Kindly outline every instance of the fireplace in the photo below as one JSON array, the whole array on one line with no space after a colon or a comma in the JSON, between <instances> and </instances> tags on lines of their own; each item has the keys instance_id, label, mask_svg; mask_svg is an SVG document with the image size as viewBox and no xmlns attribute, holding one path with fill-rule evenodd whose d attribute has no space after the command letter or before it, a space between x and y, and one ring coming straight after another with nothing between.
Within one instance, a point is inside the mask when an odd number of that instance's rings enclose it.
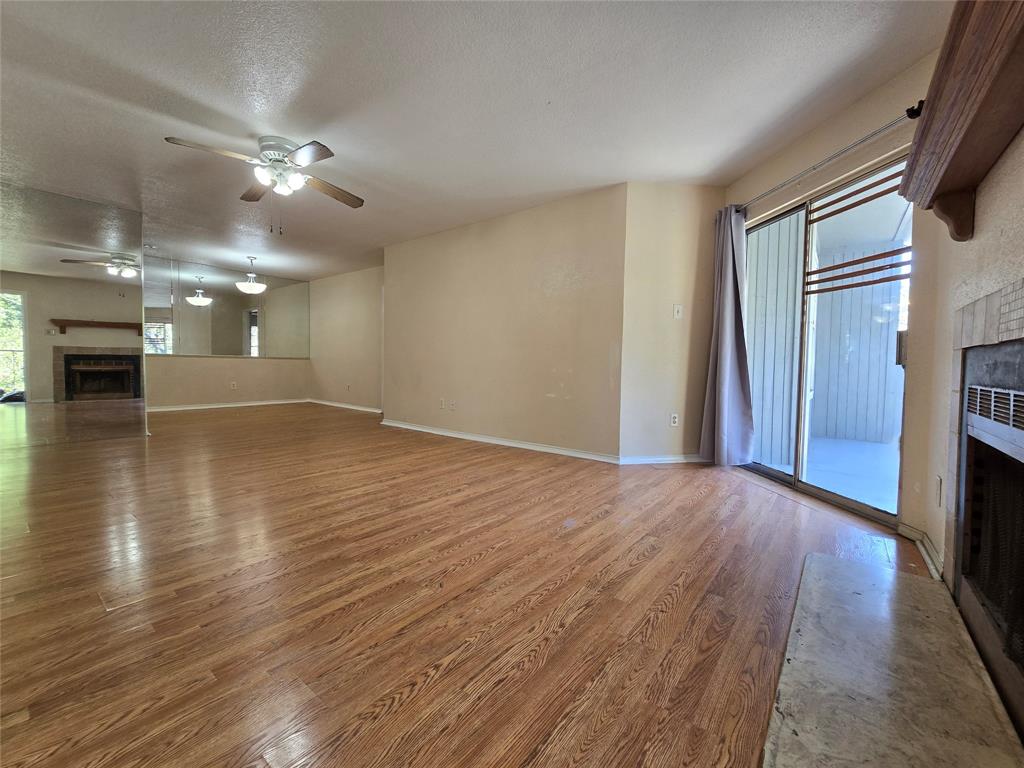
<instances>
[{"instance_id":1,"label":"fireplace","mask_svg":"<svg viewBox=\"0 0 1024 768\"><path fill-rule=\"evenodd\" d=\"M64 400L71 401L141 398L140 356L104 353L99 354L65 354L63 358L64 376Z\"/></svg>"},{"instance_id":2,"label":"fireplace","mask_svg":"<svg viewBox=\"0 0 1024 768\"><path fill-rule=\"evenodd\" d=\"M1024 733L1024 340L968 348L964 357L964 393L961 416L961 479L956 548L955 596L966 623L1018 730Z\"/></svg>"}]
</instances>

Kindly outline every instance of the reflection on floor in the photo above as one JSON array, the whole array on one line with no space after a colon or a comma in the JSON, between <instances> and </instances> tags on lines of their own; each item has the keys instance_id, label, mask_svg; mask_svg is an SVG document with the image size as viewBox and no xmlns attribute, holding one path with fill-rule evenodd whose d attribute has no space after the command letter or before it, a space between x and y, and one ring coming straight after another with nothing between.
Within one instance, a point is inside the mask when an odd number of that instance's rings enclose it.
<instances>
[{"instance_id":1,"label":"reflection on floor","mask_svg":"<svg viewBox=\"0 0 1024 768\"><path fill-rule=\"evenodd\" d=\"M0 442L5 449L33 445L140 436L145 435L145 400L137 399L102 400L54 403L14 403L0 404Z\"/></svg>"},{"instance_id":2,"label":"reflection on floor","mask_svg":"<svg viewBox=\"0 0 1024 768\"><path fill-rule=\"evenodd\" d=\"M804 480L813 485L890 513L895 515L897 506L899 462L899 442L885 443L812 437L809 442Z\"/></svg>"}]
</instances>

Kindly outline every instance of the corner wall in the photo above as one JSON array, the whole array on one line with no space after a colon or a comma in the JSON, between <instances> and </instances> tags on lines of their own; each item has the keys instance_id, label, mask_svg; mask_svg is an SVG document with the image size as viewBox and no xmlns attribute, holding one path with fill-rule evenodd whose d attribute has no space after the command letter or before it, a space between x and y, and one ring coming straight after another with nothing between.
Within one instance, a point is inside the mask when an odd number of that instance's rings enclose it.
<instances>
[{"instance_id":1,"label":"corner wall","mask_svg":"<svg viewBox=\"0 0 1024 768\"><path fill-rule=\"evenodd\" d=\"M381 405L381 334L384 267L377 267L315 280L310 283L310 398L379 409Z\"/></svg>"},{"instance_id":2,"label":"corner wall","mask_svg":"<svg viewBox=\"0 0 1024 768\"><path fill-rule=\"evenodd\" d=\"M630 182L627 186L622 348L622 387L620 417L620 453L624 460L696 460L699 449L713 310L714 272L714 219L717 210L724 205L724 189L683 184ZM680 426L670 426L670 415L679 414ZM682 306L682 318L673 318L673 306Z\"/></svg>"},{"instance_id":3,"label":"corner wall","mask_svg":"<svg viewBox=\"0 0 1024 768\"><path fill-rule=\"evenodd\" d=\"M947 229L931 212L914 209L915 275L922 269L927 279L911 280L911 340L908 369L908 402L915 401L908 411L904 434L905 455L917 453L904 466L904 520L924 532L939 564L945 563L943 576L950 577L952 552L945 545L951 533L954 488L955 448L950 447L950 435L960 414L955 410L960 382L953 380L953 336L961 331L953 325L957 309L1024 277L1024 151L1024 132L1020 132L977 190L974 237L960 244L949 237ZM938 477L943 477L942 494L938 494Z\"/></svg>"},{"instance_id":4,"label":"corner wall","mask_svg":"<svg viewBox=\"0 0 1024 768\"><path fill-rule=\"evenodd\" d=\"M385 248L383 360L384 410L389 421L552 446L611 457L618 457L623 305L623 273L626 220L626 184L578 195L486 221Z\"/></svg>"},{"instance_id":5,"label":"corner wall","mask_svg":"<svg viewBox=\"0 0 1024 768\"><path fill-rule=\"evenodd\" d=\"M930 211L913 211L914 276L911 280L900 501L901 531L921 539L938 567L942 564L945 553L946 503L952 490L944 480L940 495L938 478L946 476L949 455L953 314L959 308L1024 275L1024 218L1019 214L1024 204L1024 139L1019 135L978 191L975 238L965 243L955 243ZM906 107L925 96L937 54L932 54L828 121L805 134L729 187L727 201L742 202L768 189L898 115ZM839 163L828 172L836 175L844 170Z\"/></svg>"}]
</instances>

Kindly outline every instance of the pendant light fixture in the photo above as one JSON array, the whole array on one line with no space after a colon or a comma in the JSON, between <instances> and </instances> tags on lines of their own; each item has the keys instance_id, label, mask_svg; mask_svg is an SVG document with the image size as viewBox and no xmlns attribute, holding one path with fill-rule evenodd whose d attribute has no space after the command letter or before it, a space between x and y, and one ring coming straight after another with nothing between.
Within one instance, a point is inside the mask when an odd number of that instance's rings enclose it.
<instances>
[{"instance_id":1,"label":"pendant light fixture","mask_svg":"<svg viewBox=\"0 0 1024 768\"><path fill-rule=\"evenodd\" d=\"M251 295L257 295L263 293L268 286L264 283L256 282L256 277L254 265L255 257L249 257L251 265L251 270L247 275L247 280L236 282L235 285L240 292Z\"/></svg>"},{"instance_id":2,"label":"pendant light fixture","mask_svg":"<svg viewBox=\"0 0 1024 768\"><path fill-rule=\"evenodd\" d=\"M201 287L203 277L197 275L196 277L199 282L200 287L197 287L195 295L186 297L187 302L194 306L203 307L210 305L212 303L213 299L204 295L204 291Z\"/></svg>"}]
</instances>

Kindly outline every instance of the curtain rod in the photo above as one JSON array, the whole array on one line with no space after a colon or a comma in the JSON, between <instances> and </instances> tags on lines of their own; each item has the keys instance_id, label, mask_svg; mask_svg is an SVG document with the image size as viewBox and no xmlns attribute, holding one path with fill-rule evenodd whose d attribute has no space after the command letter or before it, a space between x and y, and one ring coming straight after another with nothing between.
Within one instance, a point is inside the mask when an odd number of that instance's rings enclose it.
<instances>
[{"instance_id":1,"label":"curtain rod","mask_svg":"<svg viewBox=\"0 0 1024 768\"><path fill-rule=\"evenodd\" d=\"M917 119L921 114L924 102L920 100L916 106L908 108L903 115L876 129L857 140L831 154L817 163L809 167L744 203L738 208L745 209L757 202L792 184L867 142L897 126L906 121Z\"/></svg>"}]
</instances>

